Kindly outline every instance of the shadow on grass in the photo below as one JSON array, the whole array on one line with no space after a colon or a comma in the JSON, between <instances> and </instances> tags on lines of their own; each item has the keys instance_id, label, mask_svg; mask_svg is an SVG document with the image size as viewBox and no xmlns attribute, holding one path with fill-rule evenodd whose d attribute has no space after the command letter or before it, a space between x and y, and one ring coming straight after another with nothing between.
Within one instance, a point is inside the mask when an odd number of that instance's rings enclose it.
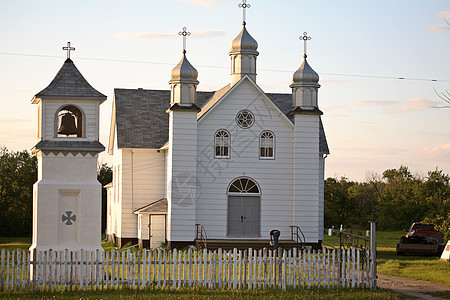
<instances>
[{"instance_id":1,"label":"shadow on grass","mask_svg":"<svg viewBox=\"0 0 450 300\"><path fill-rule=\"evenodd\" d=\"M60 292L30 293L0 293L0 297L19 299L106 299L110 300L115 299L213 299L406 299L404 295L392 291L381 289L376 290L358 289L318 289L314 288L308 289L289 289L284 292L279 289L273 289L233 290L214 290L202 288L194 289L166 290L152 288L148 288L141 290L133 290L126 288L118 290L88 291Z\"/></svg>"}]
</instances>

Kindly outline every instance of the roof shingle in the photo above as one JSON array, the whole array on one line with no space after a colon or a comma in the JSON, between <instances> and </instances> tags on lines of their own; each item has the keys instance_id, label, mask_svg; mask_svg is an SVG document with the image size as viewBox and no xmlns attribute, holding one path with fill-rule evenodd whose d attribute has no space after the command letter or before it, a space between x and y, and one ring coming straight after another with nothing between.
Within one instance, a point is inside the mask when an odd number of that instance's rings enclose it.
<instances>
[{"instance_id":1,"label":"roof shingle","mask_svg":"<svg viewBox=\"0 0 450 300\"><path fill-rule=\"evenodd\" d=\"M114 98L116 109L116 118L117 142L118 148L140 148L159 149L168 141L169 131L169 117L166 111L170 104L170 90L164 90L122 89L114 89ZM292 94L266 93L270 100L287 116L294 122L293 116L289 116L289 112L292 110ZM217 100L214 95L222 97L226 87L216 92L197 92L197 105L201 108L214 106L208 102ZM319 150L321 154L329 154L329 150L322 122L320 118Z\"/></svg>"},{"instance_id":2,"label":"roof shingle","mask_svg":"<svg viewBox=\"0 0 450 300\"><path fill-rule=\"evenodd\" d=\"M86 80L76 67L71 59L68 58L50 84L44 89L34 96L37 98L77 98L86 99L105 100L107 97L92 87Z\"/></svg>"}]
</instances>

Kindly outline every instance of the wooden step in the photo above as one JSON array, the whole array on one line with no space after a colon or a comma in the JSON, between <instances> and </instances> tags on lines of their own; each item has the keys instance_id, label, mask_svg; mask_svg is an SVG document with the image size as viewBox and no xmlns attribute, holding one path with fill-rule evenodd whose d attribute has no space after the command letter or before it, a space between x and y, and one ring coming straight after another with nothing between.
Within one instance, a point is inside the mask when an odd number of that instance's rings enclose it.
<instances>
[{"instance_id":1,"label":"wooden step","mask_svg":"<svg viewBox=\"0 0 450 300\"><path fill-rule=\"evenodd\" d=\"M231 250L235 248L237 249L244 250L251 248L254 249L262 249L264 248L273 249L273 246L270 247L269 240L254 240L232 239L207 239L207 248L211 250L216 250L220 248L224 250ZM278 243L280 248L287 249L298 248L302 248L301 244L291 240L282 240ZM201 247L203 244L201 240L197 239L196 238L195 243L195 247Z\"/></svg>"}]
</instances>

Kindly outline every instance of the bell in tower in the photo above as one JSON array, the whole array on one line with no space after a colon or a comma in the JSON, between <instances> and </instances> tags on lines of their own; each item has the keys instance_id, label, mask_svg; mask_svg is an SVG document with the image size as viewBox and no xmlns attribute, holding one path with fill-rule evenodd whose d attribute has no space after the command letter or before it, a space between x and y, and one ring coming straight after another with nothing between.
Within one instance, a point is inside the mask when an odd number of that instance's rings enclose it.
<instances>
[{"instance_id":1,"label":"bell in tower","mask_svg":"<svg viewBox=\"0 0 450 300\"><path fill-rule=\"evenodd\" d=\"M62 116L61 120L61 124L58 130L58 134L66 135L66 136L78 134L81 131L76 127L75 117L72 113L68 112L67 112Z\"/></svg>"},{"instance_id":2,"label":"bell in tower","mask_svg":"<svg viewBox=\"0 0 450 300\"><path fill-rule=\"evenodd\" d=\"M77 107L73 105L66 105L59 110L58 117L58 122L59 126L57 130L57 135L64 135L67 137L71 136L82 137L82 131L83 133L82 127L83 119L81 110Z\"/></svg>"}]
</instances>

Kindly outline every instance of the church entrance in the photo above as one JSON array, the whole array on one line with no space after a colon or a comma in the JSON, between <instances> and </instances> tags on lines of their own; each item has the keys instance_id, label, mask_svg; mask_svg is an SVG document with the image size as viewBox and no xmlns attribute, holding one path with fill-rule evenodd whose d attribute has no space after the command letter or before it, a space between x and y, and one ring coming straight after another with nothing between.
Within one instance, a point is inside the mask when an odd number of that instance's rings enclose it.
<instances>
[{"instance_id":1,"label":"church entrance","mask_svg":"<svg viewBox=\"0 0 450 300\"><path fill-rule=\"evenodd\" d=\"M235 237L251 237L260 236L260 213L261 209L259 188L255 182L248 178L239 178L231 184L228 190L228 224L227 235Z\"/></svg>"}]
</instances>

